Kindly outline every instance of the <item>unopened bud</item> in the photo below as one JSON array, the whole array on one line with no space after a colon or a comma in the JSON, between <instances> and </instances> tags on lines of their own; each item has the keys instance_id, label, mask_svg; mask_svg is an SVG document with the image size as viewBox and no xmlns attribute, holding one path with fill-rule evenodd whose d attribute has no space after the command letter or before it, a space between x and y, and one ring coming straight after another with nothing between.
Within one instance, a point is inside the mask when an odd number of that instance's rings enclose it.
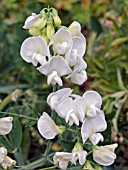
<instances>
[{"instance_id":1,"label":"unopened bud","mask_svg":"<svg viewBox=\"0 0 128 170\"><path fill-rule=\"evenodd\" d=\"M60 132L61 133L65 132L66 131L66 127L64 126L59 126Z\"/></svg>"},{"instance_id":2,"label":"unopened bud","mask_svg":"<svg viewBox=\"0 0 128 170\"><path fill-rule=\"evenodd\" d=\"M79 23L76 21L74 21L68 28L69 31L71 32L72 36L79 35L81 31L81 27Z\"/></svg>"},{"instance_id":3,"label":"unopened bud","mask_svg":"<svg viewBox=\"0 0 128 170\"><path fill-rule=\"evenodd\" d=\"M57 27L61 25L61 20L59 16L58 15L54 15L56 16L53 16L53 18L55 26L57 26Z\"/></svg>"},{"instance_id":4,"label":"unopened bud","mask_svg":"<svg viewBox=\"0 0 128 170\"><path fill-rule=\"evenodd\" d=\"M45 28L41 31L41 35L43 39L44 39L47 44L49 43L49 40L47 36L47 28Z\"/></svg>"},{"instance_id":5,"label":"unopened bud","mask_svg":"<svg viewBox=\"0 0 128 170\"><path fill-rule=\"evenodd\" d=\"M97 170L102 170L102 169L99 165L95 165L94 169Z\"/></svg>"},{"instance_id":6,"label":"unopened bud","mask_svg":"<svg viewBox=\"0 0 128 170\"><path fill-rule=\"evenodd\" d=\"M46 18L42 17L43 18L38 18L37 20L33 25L34 27L40 30L44 28L46 24Z\"/></svg>"},{"instance_id":7,"label":"unopened bud","mask_svg":"<svg viewBox=\"0 0 128 170\"><path fill-rule=\"evenodd\" d=\"M49 40L51 40L55 32L54 26L52 24L48 24L50 25L47 25L47 36Z\"/></svg>"},{"instance_id":8,"label":"unopened bud","mask_svg":"<svg viewBox=\"0 0 128 170\"><path fill-rule=\"evenodd\" d=\"M30 30L29 28L29 33L33 36L39 36L41 34L40 30L34 27L33 26Z\"/></svg>"},{"instance_id":9,"label":"unopened bud","mask_svg":"<svg viewBox=\"0 0 128 170\"><path fill-rule=\"evenodd\" d=\"M90 161L86 161L86 162L83 168L85 170L94 170L94 169L91 164Z\"/></svg>"},{"instance_id":10,"label":"unopened bud","mask_svg":"<svg viewBox=\"0 0 128 170\"><path fill-rule=\"evenodd\" d=\"M11 100L15 102L16 102L19 96L21 91L18 89L16 90L12 93Z\"/></svg>"}]
</instances>

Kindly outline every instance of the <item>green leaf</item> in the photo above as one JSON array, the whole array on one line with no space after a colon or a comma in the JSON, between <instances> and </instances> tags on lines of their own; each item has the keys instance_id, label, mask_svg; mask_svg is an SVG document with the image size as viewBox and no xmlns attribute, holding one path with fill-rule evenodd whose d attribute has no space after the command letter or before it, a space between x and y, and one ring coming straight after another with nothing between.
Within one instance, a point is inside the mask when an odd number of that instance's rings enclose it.
<instances>
[{"instance_id":1,"label":"green leaf","mask_svg":"<svg viewBox=\"0 0 128 170\"><path fill-rule=\"evenodd\" d=\"M111 46L121 45L122 44L126 42L127 40L128 42L128 37L120 37L122 38L118 38L113 41L112 40Z\"/></svg>"},{"instance_id":2,"label":"green leaf","mask_svg":"<svg viewBox=\"0 0 128 170\"><path fill-rule=\"evenodd\" d=\"M14 117L13 120L13 126L12 130L9 134L9 140L13 149L11 152L14 152L20 147L22 139L22 128L20 122L18 118Z\"/></svg>"},{"instance_id":3,"label":"green leaf","mask_svg":"<svg viewBox=\"0 0 128 170\"><path fill-rule=\"evenodd\" d=\"M123 82L120 70L118 67L117 72L117 77L119 88L122 90L126 90L126 89Z\"/></svg>"}]
</instances>

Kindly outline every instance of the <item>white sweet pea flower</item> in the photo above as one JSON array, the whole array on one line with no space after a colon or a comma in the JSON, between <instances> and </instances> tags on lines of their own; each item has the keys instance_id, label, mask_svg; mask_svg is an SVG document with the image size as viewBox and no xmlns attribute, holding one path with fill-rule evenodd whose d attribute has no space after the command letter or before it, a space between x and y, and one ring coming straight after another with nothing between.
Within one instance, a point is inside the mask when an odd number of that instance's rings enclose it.
<instances>
[{"instance_id":1,"label":"white sweet pea flower","mask_svg":"<svg viewBox=\"0 0 128 170\"><path fill-rule=\"evenodd\" d=\"M16 164L16 161L7 156L7 149L3 147L0 147L0 165L4 168L2 169L6 169L11 166Z\"/></svg>"},{"instance_id":2,"label":"white sweet pea flower","mask_svg":"<svg viewBox=\"0 0 128 170\"><path fill-rule=\"evenodd\" d=\"M54 34L54 35L49 44L49 46L53 45L53 49L54 53L61 55L66 54L71 47L72 46L72 42L71 33L67 30L63 28L59 30Z\"/></svg>"},{"instance_id":3,"label":"white sweet pea flower","mask_svg":"<svg viewBox=\"0 0 128 170\"><path fill-rule=\"evenodd\" d=\"M54 164L59 166L60 169L65 170L66 170L68 165L69 161L71 161L72 157L72 154L67 152L56 152L53 158Z\"/></svg>"},{"instance_id":4,"label":"white sweet pea flower","mask_svg":"<svg viewBox=\"0 0 128 170\"><path fill-rule=\"evenodd\" d=\"M85 92L81 98L79 100L79 113L78 115L81 122L83 122L85 118L85 117L90 118L94 118L103 111L100 110L102 103L102 99L101 97L97 92L93 91L88 91L86 92Z\"/></svg>"},{"instance_id":5,"label":"white sweet pea flower","mask_svg":"<svg viewBox=\"0 0 128 170\"><path fill-rule=\"evenodd\" d=\"M7 135L12 129L12 124L13 118L11 117L3 117L5 118L0 118L0 135Z\"/></svg>"},{"instance_id":6,"label":"white sweet pea flower","mask_svg":"<svg viewBox=\"0 0 128 170\"><path fill-rule=\"evenodd\" d=\"M35 66L37 66L38 62L39 63L42 65L46 63L47 61L46 57L48 57L49 59L50 55L49 50L45 41L42 37L38 36L39 37L32 37L28 38L22 43L20 53L21 56L26 62L31 63Z\"/></svg>"},{"instance_id":7,"label":"white sweet pea flower","mask_svg":"<svg viewBox=\"0 0 128 170\"><path fill-rule=\"evenodd\" d=\"M82 125L81 132L83 142L84 144L89 137L90 141L94 144L92 145L96 145L99 141L103 141L104 140L103 136L99 133L96 132L101 132L105 130L106 130L107 126L106 120L105 119L104 114L102 111L101 114L97 115L96 117L92 119L86 118L83 123Z\"/></svg>"},{"instance_id":8,"label":"white sweet pea flower","mask_svg":"<svg viewBox=\"0 0 128 170\"><path fill-rule=\"evenodd\" d=\"M72 89L68 88L63 88L65 89L61 89L57 91L50 94L47 99L47 102L52 109L55 110L57 106L58 105L70 96L72 92Z\"/></svg>"},{"instance_id":9,"label":"white sweet pea flower","mask_svg":"<svg viewBox=\"0 0 128 170\"><path fill-rule=\"evenodd\" d=\"M108 166L114 163L114 161L116 158L116 154L114 153L115 149L116 147L117 149L118 144L114 144L110 145L102 146L97 146L93 148L93 157L94 161L101 165L106 166Z\"/></svg>"},{"instance_id":10,"label":"white sweet pea flower","mask_svg":"<svg viewBox=\"0 0 128 170\"><path fill-rule=\"evenodd\" d=\"M81 25L76 21L74 21L68 28L68 29L71 33L72 38L73 37L76 36L81 38L83 41L85 45L85 50L86 48L86 40L82 33L81 32Z\"/></svg>"},{"instance_id":11,"label":"white sweet pea flower","mask_svg":"<svg viewBox=\"0 0 128 170\"><path fill-rule=\"evenodd\" d=\"M37 69L43 74L48 76L47 81L48 85L50 84L55 85L56 83L60 86L64 85L63 84L62 81L60 77L61 77L68 74L72 72L72 71L65 60L60 56L53 56L47 63L42 66L41 66L38 68Z\"/></svg>"},{"instance_id":12,"label":"white sweet pea flower","mask_svg":"<svg viewBox=\"0 0 128 170\"><path fill-rule=\"evenodd\" d=\"M0 164L2 162L7 154L7 149L3 147L0 147Z\"/></svg>"},{"instance_id":13,"label":"white sweet pea flower","mask_svg":"<svg viewBox=\"0 0 128 170\"><path fill-rule=\"evenodd\" d=\"M77 142L79 143L76 143L76 144L72 151L72 163L76 165L76 161L79 160L79 163L80 165L84 165L86 161L87 152L83 150L83 148L81 144L82 143Z\"/></svg>"},{"instance_id":14,"label":"white sweet pea flower","mask_svg":"<svg viewBox=\"0 0 128 170\"><path fill-rule=\"evenodd\" d=\"M39 119L37 125L39 131L42 136L47 139L52 139L57 135L62 132L61 131L61 129L60 131L59 126L57 126L53 120L51 118L46 112L43 112L43 114Z\"/></svg>"},{"instance_id":15,"label":"white sweet pea flower","mask_svg":"<svg viewBox=\"0 0 128 170\"><path fill-rule=\"evenodd\" d=\"M74 100L70 97L68 98L59 104L56 109L57 114L61 117L65 119L66 123L69 123L69 126L71 126L75 123L78 127L79 123L79 120L76 114L77 108L77 99Z\"/></svg>"},{"instance_id":16,"label":"white sweet pea flower","mask_svg":"<svg viewBox=\"0 0 128 170\"><path fill-rule=\"evenodd\" d=\"M83 59L79 57L77 60L77 62L75 66L74 67L73 71L70 75L65 78L68 78L66 79L71 78L71 81L76 84L80 85L84 83L87 79L87 75L85 69L87 68L87 64L86 63Z\"/></svg>"},{"instance_id":17,"label":"white sweet pea flower","mask_svg":"<svg viewBox=\"0 0 128 170\"><path fill-rule=\"evenodd\" d=\"M7 169L8 167L12 167L11 166L16 164L16 161L7 156L6 155L4 159L1 163L1 167L2 165L3 169Z\"/></svg>"},{"instance_id":18,"label":"white sweet pea flower","mask_svg":"<svg viewBox=\"0 0 128 170\"><path fill-rule=\"evenodd\" d=\"M82 58L85 52L85 45L83 41L80 37L76 37L76 36L72 38L73 43L72 47L66 55L65 58L69 65L72 66L76 65L77 63L77 61L79 57Z\"/></svg>"},{"instance_id":19,"label":"white sweet pea flower","mask_svg":"<svg viewBox=\"0 0 128 170\"><path fill-rule=\"evenodd\" d=\"M36 15L38 14L32 13L32 15L27 18L23 27L25 29L31 29L33 25L37 20L39 18L40 14Z\"/></svg>"}]
</instances>

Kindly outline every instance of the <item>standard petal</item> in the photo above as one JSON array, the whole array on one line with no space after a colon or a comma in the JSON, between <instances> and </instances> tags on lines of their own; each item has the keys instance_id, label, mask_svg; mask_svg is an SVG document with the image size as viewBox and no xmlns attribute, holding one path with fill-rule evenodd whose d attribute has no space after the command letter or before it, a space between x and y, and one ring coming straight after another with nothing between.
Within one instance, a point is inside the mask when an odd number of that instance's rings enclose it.
<instances>
[{"instance_id":1,"label":"standard petal","mask_svg":"<svg viewBox=\"0 0 128 170\"><path fill-rule=\"evenodd\" d=\"M55 124L55 123L45 111L43 114L39 119L37 125L39 131L42 136L47 139L52 139L57 135L60 133L59 127Z\"/></svg>"},{"instance_id":2,"label":"standard petal","mask_svg":"<svg viewBox=\"0 0 128 170\"><path fill-rule=\"evenodd\" d=\"M72 92L72 89L68 88L64 88L64 89L59 90L50 94L47 99L47 102L53 110L54 109L56 108L58 104L62 102L70 96Z\"/></svg>"},{"instance_id":3,"label":"standard petal","mask_svg":"<svg viewBox=\"0 0 128 170\"><path fill-rule=\"evenodd\" d=\"M12 124L13 118L11 117L7 117L3 118L0 118L0 135L7 135L12 129Z\"/></svg>"},{"instance_id":4,"label":"standard petal","mask_svg":"<svg viewBox=\"0 0 128 170\"><path fill-rule=\"evenodd\" d=\"M72 82L76 84L81 85L87 80L87 75L85 70L84 70L80 72L76 72L75 74L72 74L71 78Z\"/></svg>"},{"instance_id":5,"label":"standard petal","mask_svg":"<svg viewBox=\"0 0 128 170\"><path fill-rule=\"evenodd\" d=\"M72 44L72 42L71 33L67 30L63 28L59 30L58 30L55 34L51 40L49 44L49 46L56 44L63 44L61 43L66 42L68 44L66 52L67 51L68 51Z\"/></svg>"},{"instance_id":6,"label":"standard petal","mask_svg":"<svg viewBox=\"0 0 128 170\"><path fill-rule=\"evenodd\" d=\"M42 66L38 68L37 68L42 74L47 75L51 74L54 70L55 71L58 73L59 77L64 76L62 75L66 75L72 72L72 71L65 60L60 56L53 56L50 61L49 61L45 64Z\"/></svg>"},{"instance_id":7,"label":"standard petal","mask_svg":"<svg viewBox=\"0 0 128 170\"><path fill-rule=\"evenodd\" d=\"M93 128L91 123L89 119L85 119L82 125L81 130L81 134L83 142L84 144L86 141L91 135L93 131Z\"/></svg>"},{"instance_id":8,"label":"standard petal","mask_svg":"<svg viewBox=\"0 0 128 170\"><path fill-rule=\"evenodd\" d=\"M25 29L30 29L33 25L35 21L39 18L40 14L36 15L35 13L31 13L33 14L27 18L23 27Z\"/></svg>"},{"instance_id":9,"label":"standard petal","mask_svg":"<svg viewBox=\"0 0 128 170\"><path fill-rule=\"evenodd\" d=\"M77 53L79 57L83 57L83 56L85 53L85 45L82 39L81 38L76 36L77 37L73 37L73 39L72 37L73 43L72 49L77 49Z\"/></svg>"},{"instance_id":10,"label":"standard petal","mask_svg":"<svg viewBox=\"0 0 128 170\"><path fill-rule=\"evenodd\" d=\"M118 144L116 142L115 144L107 145L103 147L109 150L109 151L114 152L117 147L118 147Z\"/></svg>"},{"instance_id":11,"label":"standard petal","mask_svg":"<svg viewBox=\"0 0 128 170\"><path fill-rule=\"evenodd\" d=\"M73 109L73 99L72 98L68 98L62 102L58 105L56 109L55 109L58 115L63 118L66 118L67 113L71 110Z\"/></svg>"},{"instance_id":12,"label":"standard petal","mask_svg":"<svg viewBox=\"0 0 128 170\"><path fill-rule=\"evenodd\" d=\"M84 93L83 96L84 99L87 106L90 107L91 104L95 105L96 107L100 109L102 104L102 99L100 95L95 91L88 91Z\"/></svg>"},{"instance_id":13,"label":"standard petal","mask_svg":"<svg viewBox=\"0 0 128 170\"><path fill-rule=\"evenodd\" d=\"M43 58L45 56L50 57L49 50L46 43L42 37L38 36L39 37L32 37L28 38L22 43L20 53L21 57L27 62L30 63L32 62L32 58L34 54L41 54ZM40 60L38 56L37 59L39 59L39 61L41 60L41 58Z\"/></svg>"},{"instance_id":14,"label":"standard petal","mask_svg":"<svg viewBox=\"0 0 128 170\"><path fill-rule=\"evenodd\" d=\"M99 149L93 151L93 157L94 161L101 165L106 166L108 166L114 163L114 161L116 158L116 157L115 153L109 151L101 147L99 147Z\"/></svg>"}]
</instances>

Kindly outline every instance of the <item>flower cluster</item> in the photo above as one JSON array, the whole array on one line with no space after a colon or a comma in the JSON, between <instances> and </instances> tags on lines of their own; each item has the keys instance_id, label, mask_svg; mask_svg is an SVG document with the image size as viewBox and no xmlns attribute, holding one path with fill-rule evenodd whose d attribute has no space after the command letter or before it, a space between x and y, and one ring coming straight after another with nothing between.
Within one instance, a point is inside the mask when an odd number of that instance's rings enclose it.
<instances>
[{"instance_id":1,"label":"flower cluster","mask_svg":"<svg viewBox=\"0 0 128 170\"><path fill-rule=\"evenodd\" d=\"M102 100L100 95L97 92L93 91L88 91L84 93L82 97L78 95L72 94L72 90L69 88L65 88L60 90L59 90L50 94L47 99L47 103L48 103L52 110L55 110L58 116L64 119L65 119L66 124L67 122L70 127L74 124L79 127L80 127L81 131L81 135L83 144L84 145L88 139L92 144L92 149L93 157L94 161L101 165L105 165L106 166L111 165L114 161L116 157L115 153L114 155L114 150L117 146L117 144L105 146L97 146L97 145L100 141L103 142L104 138L100 132L102 132L106 130L107 126L104 113L101 109ZM72 151L72 153L62 152L57 152L55 155L53 159L55 164L60 165L58 166L62 169L66 169L69 161L73 163L71 164L75 164L78 159L80 165L84 165L86 162L87 151L83 150L83 145L79 142L77 142ZM66 131L66 127L62 126L58 126L49 115L45 112L44 112L42 116L39 118L38 123L38 129L40 133L44 138L48 139L52 139L57 135L62 133Z\"/></svg>"},{"instance_id":2,"label":"flower cluster","mask_svg":"<svg viewBox=\"0 0 128 170\"><path fill-rule=\"evenodd\" d=\"M38 71L47 76L47 81L48 85L50 84L54 85L57 84L62 87L63 83L61 77L66 75L66 79L70 79L73 83L80 85L84 83L87 79L86 71L85 70L87 66L87 65L83 58L86 48L86 41L84 37L81 32L81 27L79 23L75 21L67 28L65 27L60 28L52 37L49 41L47 45L47 43L42 35L36 36L31 37L26 39L23 43L21 47L21 51L20 52L21 56L26 62L31 63L35 66L36 66ZM30 16L25 22L25 24L24 28L30 29L36 22L38 18L39 20L39 15ZM47 34L51 32L49 30L49 32ZM39 24L42 25L42 23Z\"/></svg>"},{"instance_id":3,"label":"flower cluster","mask_svg":"<svg viewBox=\"0 0 128 170\"><path fill-rule=\"evenodd\" d=\"M37 123L38 129L41 135L45 138L50 140L55 138L57 135L61 135L71 128L75 126L77 130L72 133L79 133L75 144L71 151L72 152L56 152L53 158L54 164L65 170L69 163L76 165L77 161L79 161L79 164L85 169L95 169L98 164L102 165L106 166L111 165L114 161L116 157L114 151L117 146L117 144L102 146L98 146L99 142L103 142L104 138L101 132L105 131L107 127L107 121L106 123L104 112L101 110L102 100L101 96L95 91L87 91L81 96L72 93L73 90L69 88L64 88L50 94L47 99L47 103L51 108L52 112L58 116L54 119L52 113L50 118L49 113L43 112ZM61 21L55 9L53 8L42 10L39 15L33 14L29 17L28 17L23 28L29 29L29 33L34 37L27 38L22 44L20 53L22 58L27 62L32 64L36 67L38 71L47 76L47 84L63 86L62 77L66 76L66 79L70 79L70 81L76 84L80 85L84 83L87 79L87 75L85 70L87 67L87 65L83 58L86 50L86 40L81 32L81 27L79 23L75 21L68 27L61 26ZM93 159L96 163L98 163L94 165L90 163L88 156L91 152ZM65 123L60 125L57 124L57 118L65 120ZM87 143L91 146L89 151L85 146Z\"/></svg>"},{"instance_id":4,"label":"flower cluster","mask_svg":"<svg viewBox=\"0 0 128 170\"><path fill-rule=\"evenodd\" d=\"M5 169L6 169L11 166L16 164L16 162L9 157L7 155L7 149L3 147L0 147L0 165ZM0 118L0 135L7 135L12 129L12 124L13 118L11 117L3 117L5 118Z\"/></svg>"}]
</instances>

